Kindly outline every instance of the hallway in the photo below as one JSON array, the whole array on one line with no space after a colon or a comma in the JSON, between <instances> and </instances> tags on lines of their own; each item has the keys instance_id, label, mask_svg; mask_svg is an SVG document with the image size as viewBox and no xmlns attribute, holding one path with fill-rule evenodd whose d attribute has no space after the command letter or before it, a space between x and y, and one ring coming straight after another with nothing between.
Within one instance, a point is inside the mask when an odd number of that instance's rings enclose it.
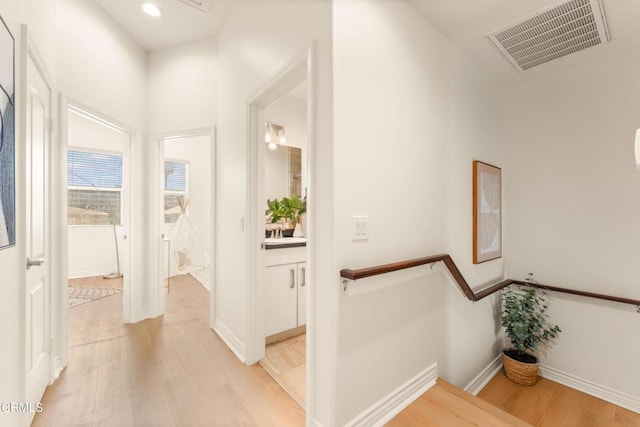
<instances>
[{"instance_id":1,"label":"hallway","mask_svg":"<svg viewBox=\"0 0 640 427\"><path fill-rule=\"evenodd\" d=\"M166 316L130 325L122 324L122 293L69 309L69 365L55 384L47 389L43 398L44 411L36 416L32 426L56 427L87 426L204 426L259 425L297 426L304 425L304 412L261 367L243 365L209 327L209 294L199 283L189 276L172 279L171 293L166 298Z\"/></svg>"}]
</instances>

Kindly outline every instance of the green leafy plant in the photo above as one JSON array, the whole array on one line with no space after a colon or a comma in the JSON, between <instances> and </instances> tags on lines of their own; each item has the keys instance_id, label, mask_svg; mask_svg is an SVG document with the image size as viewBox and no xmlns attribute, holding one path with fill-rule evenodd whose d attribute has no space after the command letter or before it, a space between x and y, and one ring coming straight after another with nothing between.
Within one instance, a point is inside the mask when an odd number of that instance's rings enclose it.
<instances>
[{"instance_id":1,"label":"green leafy plant","mask_svg":"<svg viewBox=\"0 0 640 427\"><path fill-rule=\"evenodd\" d=\"M539 292L536 287L528 285L523 285L516 288L511 286L504 289L502 295L502 307L501 322L512 344L512 349L507 350L508 355L517 360L527 362L535 361L535 356L528 354L536 349L540 344L557 337L561 330L557 325L550 326L547 322L548 316L547 311L546 292Z\"/></svg>"},{"instance_id":2,"label":"green leafy plant","mask_svg":"<svg viewBox=\"0 0 640 427\"><path fill-rule=\"evenodd\" d=\"M297 195L293 194L290 198L284 197L281 201L277 199L271 200L267 200L267 208L265 214L270 216L272 223L276 223L282 219L286 219L294 227L296 223L300 223L300 218L306 211L306 196L304 199L300 199Z\"/></svg>"}]
</instances>

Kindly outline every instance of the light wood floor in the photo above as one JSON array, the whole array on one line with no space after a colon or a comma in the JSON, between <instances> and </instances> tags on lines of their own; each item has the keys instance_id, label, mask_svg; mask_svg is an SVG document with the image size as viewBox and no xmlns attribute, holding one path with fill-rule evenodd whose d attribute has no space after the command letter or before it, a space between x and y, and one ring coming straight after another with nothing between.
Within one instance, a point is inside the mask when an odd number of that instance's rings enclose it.
<instances>
[{"instance_id":1,"label":"light wood floor","mask_svg":"<svg viewBox=\"0 0 640 427\"><path fill-rule=\"evenodd\" d=\"M73 279L69 279L69 287L105 288L114 289L123 289L123 278L111 279L105 279L101 276L95 276L93 277L88 277Z\"/></svg>"},{"instance_id":2,"label":"light wood floor","mask_svg":"<svg viewBox=\"0 0 640 427\"><path fill-rule=\"evenodd\" d=\"M640 415L552 381L541 378L537 384L531 387L517 385L509 380L500 371L476 397L438 378L437 384L388 423L390 427L418 426L513 426L576 427L631 427L640 426Z\"/></svg>"},{"instance_id":3,"label":"light wood floor","mask_svg":"<svg viewBox=\"0 0 640 427\"><path fill-rule=\"evenodd\" d=\"M305 361L306 347L306 333L266 346L265 358L260 361L260 365L269 373L296 402L302 408L304 408L306 391L306 365Z\"/></svg>"},{"instance_id":4,"label":"light wood floor","mask_svg":"<svg viewBox=\"0 0 640 427\"><path fill-rule=\"evenodd\" d=\"M477 396L535 426L593 427L629 427L640 426L640 415L597 398L546 379L540 378L537 384L529 387L516 384L508 379L500 371Z\"/></svg>"},{"instance_id":5,"label":"light wood floor","mask_svg":"<svg viewBox=\"0 0 640 427\"><path fill-rule=\"evenodd\" d=\"M54 427L89 426L139 427L228 426L304 426L304 412L263 369L256 365L248 367L241 363L209 326L209 294L197 281L188 276L172 280L171 291L166 300L166 314L161 318L148 320L132 325L122 324L122 293L69 309L69 364L58 381L47 389L43 398L44 411L36 415L32 426Z\"/></svg>"}]
</instances>

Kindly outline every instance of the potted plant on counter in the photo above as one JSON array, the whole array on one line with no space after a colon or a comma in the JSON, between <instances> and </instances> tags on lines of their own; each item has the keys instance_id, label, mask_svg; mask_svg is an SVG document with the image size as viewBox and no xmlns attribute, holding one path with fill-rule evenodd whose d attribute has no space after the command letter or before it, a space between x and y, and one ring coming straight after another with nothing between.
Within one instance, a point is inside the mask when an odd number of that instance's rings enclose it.
<instances>
[{"instance_id":1,"label":"potted plant on counter","mask_svg":"<svg viewBox=\"0 0 640 427\"><path fill-rule=\"evenodd\" d=\"M502 295L502 304L501 323L511 342L511 348L504 350L502 356L505 374L510 379L518 384L529 385L534 385L537 380L539 361L532 353L541 344L557 337L561 330L557 325L550 326L547 322L548 316L547 312L546 293L530 285L521 285L516 288L512 285L504 289ZM530 273L528 280L533 280Z\"/></svg>"},{"instance_id":2,"label":"potted plant on counter","mask_svg":"<svg viewBox=\"0 0 640 427\"><path fill-rule=\"evenodd\" d=\"M298 229L301 222L301 217L306 211L306 199L300 199L297 195L293 194L290 198L285 197L281 200L276 199L272 200L267 200L267 209L265 213L267 215L271 218L271 222L274 223L284 220L286 227L283 233L285 237L290 237L294 235L294 231L297 227Z\"/></svg>"}]
</instances>

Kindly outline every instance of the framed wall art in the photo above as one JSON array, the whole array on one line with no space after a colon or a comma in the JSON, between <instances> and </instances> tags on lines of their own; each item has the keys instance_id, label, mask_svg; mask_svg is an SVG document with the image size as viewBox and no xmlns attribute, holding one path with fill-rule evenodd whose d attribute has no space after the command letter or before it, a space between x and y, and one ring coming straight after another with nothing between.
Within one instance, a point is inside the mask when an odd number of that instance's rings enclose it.
<instances>
[{"instance_id":1,"label":"framed wall art","mask_svg":"<svg viewBox=\"0 0 640 427\"><path fill-rule=\"evenodd\" d=\"M14 46L14 39L3 19L0 16L0 144L0 249L15 245L15 108L15 78L14 69L15 65Z\"/></svg>"},{"instance_id":2,"label":"framed wall art","mask_svg":"<svg viewBox=\"0 0 640 427\"><path fill-rule=\"evenodd\" d=\"M501 169L497 167L478 161L473 161L473 263L477 264L502 257L502 217L501 194Z\"/></svg>"}]
</instances>

